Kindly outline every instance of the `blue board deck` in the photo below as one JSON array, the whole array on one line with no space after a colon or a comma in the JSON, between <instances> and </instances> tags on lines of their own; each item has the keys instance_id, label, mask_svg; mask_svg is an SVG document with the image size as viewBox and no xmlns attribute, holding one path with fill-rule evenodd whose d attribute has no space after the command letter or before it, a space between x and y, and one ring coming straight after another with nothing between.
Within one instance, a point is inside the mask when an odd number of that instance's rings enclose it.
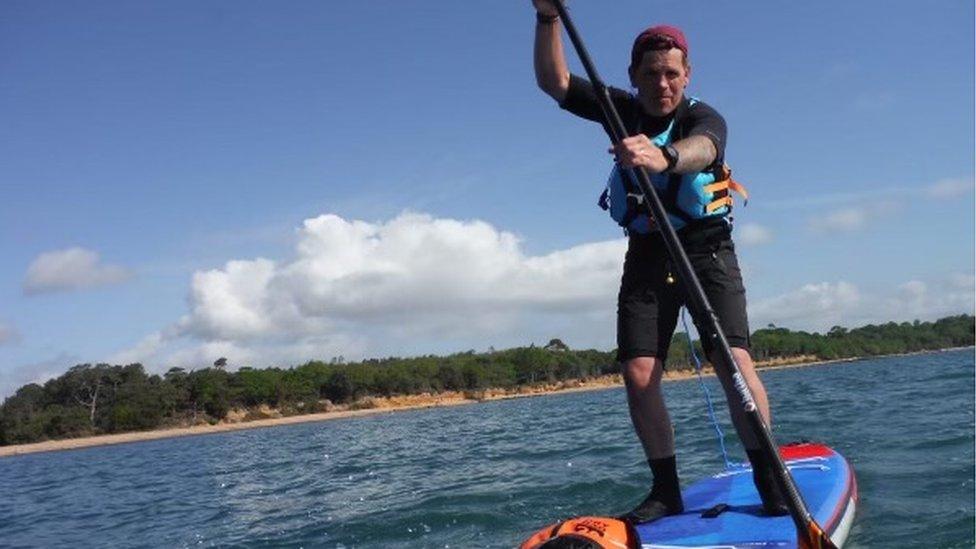
<instances>
[{"instance_id":1,"label":"blue board deck","mask_svg":"<svg viewBox=\"0 0 976 549\"><path fill-rule=\"evenodd\" d=\"M761 502L754 486L750 467L745 466L704 479L683 490L685 512L636 526L643 549L720 549L797 548L797 533L791 516L771 517L763 515ZM813 517L837 546L841 547L849 532L858 499L857 486L853 471L846 459L830 448L822 444L803 443L782 446L781 453ZM725 503L728 508L713 518L703 518L701 513Z\"/></svg>"}]
</instances>

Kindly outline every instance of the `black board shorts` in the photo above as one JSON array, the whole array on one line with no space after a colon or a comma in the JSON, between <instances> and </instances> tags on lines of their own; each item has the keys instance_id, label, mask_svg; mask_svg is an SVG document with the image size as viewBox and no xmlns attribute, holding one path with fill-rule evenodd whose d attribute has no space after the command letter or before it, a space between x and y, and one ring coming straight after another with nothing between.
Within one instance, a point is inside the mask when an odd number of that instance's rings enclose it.
<instances>
[{"instance_id":1,"label":"black board shorts","mask_svg":"<svg viewBox=\"0 0 976 549\"><path fill-rule=\"evenodd\" d=\"M630 237L618 299L617 330L618 349L617 360L623 362L638 357L656 357L665 361L677 322L680 308L687 300L686 290L659 233L648 235L634 235ZM683 245L708 299L716 313L730 346L748 349L750 345L745 292L730 229L724 223L681 236ZM707 338L701 338L707 356L711 356L713 350ZM704 334L702 327L698 326L699 332Z\"/></svg>"}]
</instances>

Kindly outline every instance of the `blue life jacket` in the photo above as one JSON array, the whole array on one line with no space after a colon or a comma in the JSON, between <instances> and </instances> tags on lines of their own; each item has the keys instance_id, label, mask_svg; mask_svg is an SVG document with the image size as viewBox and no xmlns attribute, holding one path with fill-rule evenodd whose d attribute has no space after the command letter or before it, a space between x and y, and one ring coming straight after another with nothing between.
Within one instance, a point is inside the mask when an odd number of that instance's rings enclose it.
<instances>
[{"instance_id":1,"label":"blue life jacket","mask_svg":"<svg viewBox=\"0 0 976 549\"><path fill-rule=\"evenodd\" d=\"M677 231L696 220L726 216L731 212L732 206L731 190L735 190L747 198L746 190L739 184L731 180L731 171L724 165L703 172L684 174L649 174L652 183L667 212L673 228ZM634 173L615 164L598 203L602 209L608 210L612 218L629 233L647 234L654 230L654 224L649 215L649 207L645 203ZM651 140L653 144L660 147L672 143L673 118L667 128ZM698 100L689 97L689 105L694 105Z\"/></svg>"}]
</instances>

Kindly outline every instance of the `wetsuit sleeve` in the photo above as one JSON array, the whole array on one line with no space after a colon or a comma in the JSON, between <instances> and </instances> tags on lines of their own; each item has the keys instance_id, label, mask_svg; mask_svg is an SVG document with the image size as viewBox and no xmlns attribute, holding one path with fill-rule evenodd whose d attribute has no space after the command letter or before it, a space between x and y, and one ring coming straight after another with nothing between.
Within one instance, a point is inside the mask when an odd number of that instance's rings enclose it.
<instances>
[{"instance_id":1,"label":"wetsuit sleeve","mask_svg":"<svg viewBox=\"0 0 976 549\"><path fill-rule=\"evenodd\" d=\"M566 96L560 104L561 108L585 119L604 124L604 117L596 94L592 85L587 79L571 74L569 86ZM631 122L634 117L634 97L629 93L618 88L608 87L610 98L630 132L633 126Z\"/></svg>"},{"instance_id":2,"label":"wetsuit sleeve","mask_svg":"<svg viewBox=\"0 0 976 549\"><path fill-rule=\"evenodd\" d=\"M725 147L727 138L727 127L724 118L712 107L702 102L697 102L689 108L685 125L686 129L684 135L689 137L695 135L703 135L709 138L713 143L717 152L716 161L724 158Z\"/></svg>"}]
</instances>

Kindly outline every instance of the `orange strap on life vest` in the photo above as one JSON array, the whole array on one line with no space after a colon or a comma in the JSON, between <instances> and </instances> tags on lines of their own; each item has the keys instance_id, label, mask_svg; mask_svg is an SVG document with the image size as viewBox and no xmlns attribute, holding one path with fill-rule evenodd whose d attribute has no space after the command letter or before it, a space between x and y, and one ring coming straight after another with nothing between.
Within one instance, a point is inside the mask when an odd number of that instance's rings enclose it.
<instances>
[{"instance_id":1,"label":"orange strap on life vest","mask_svg":"<svg viewBox=\"0 0 976 549\"><path fill-rule=\"evenodd\" d=\"M727 166L723 166L720 180L704 186L702 190L719 196L705 207L707 213L711 213L720 208L733 205L733 201L730 190L738 193L744 198L744 204L748 204L748 193L745 187L731 178L731 169Z\"/></svg>"}]
</instances>

